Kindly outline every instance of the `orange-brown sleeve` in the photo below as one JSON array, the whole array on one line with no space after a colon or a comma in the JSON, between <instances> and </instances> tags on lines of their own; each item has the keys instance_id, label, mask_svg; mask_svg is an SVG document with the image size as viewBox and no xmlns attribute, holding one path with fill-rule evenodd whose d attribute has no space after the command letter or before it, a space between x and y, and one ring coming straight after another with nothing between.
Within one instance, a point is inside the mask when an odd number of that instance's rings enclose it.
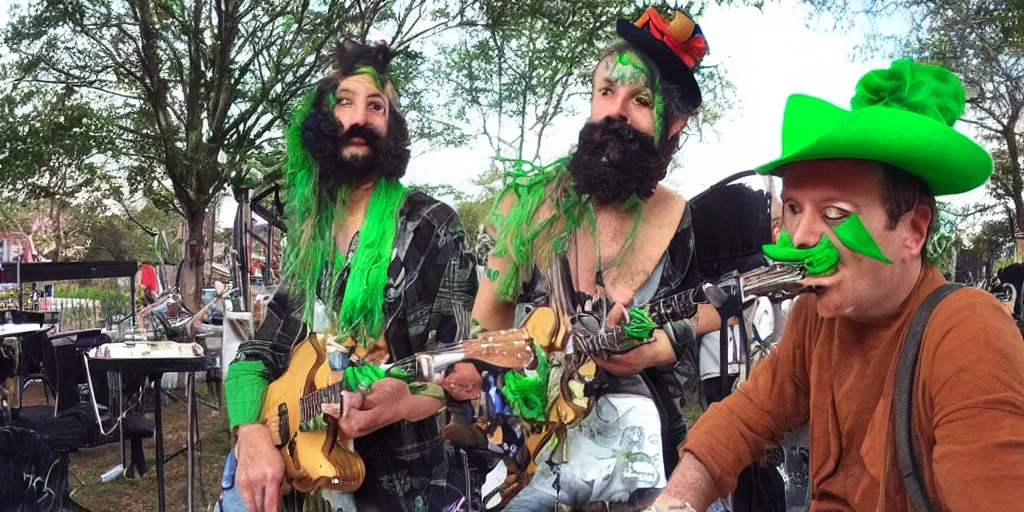
<instances>
[{"instance_id":1,"label":"orange-brown sleeve","mask_svg":"<svg viewBox=\"0 0 1024 512\"><path fill-rule=\"evenodd\" d=\"M802 297L796 300L779 343L769 355L754 367L748 380L723 401L714 404L698 419L680 450L693 454L708 470L715 482L720 495L724 496L735 490L737 475L756 458L761 455L765 447L779 442L787 431L809 421L809 388L808 370L810 358L808 347L813 346L807 336L813 331L812 320L814 313L813 297Z\"/></svg>"},{"instance_id":2,"label":"orange-brown sleeve","mask_svg":"<svg viewBox=\"0 0 1024 512\"><path fill-rule=\"evenodd\" d=\"M929 491L949 510L1021 510L1024 505L1024 341L1011 318L994 297L980 290L967 289L950 296L936 311L926 331L919 374L922 392L914 394L924 397L923 415L915 414L915 421L931 419L934 429L934 445L931 462L933 477Z\"/></svg>"}]
</instances>

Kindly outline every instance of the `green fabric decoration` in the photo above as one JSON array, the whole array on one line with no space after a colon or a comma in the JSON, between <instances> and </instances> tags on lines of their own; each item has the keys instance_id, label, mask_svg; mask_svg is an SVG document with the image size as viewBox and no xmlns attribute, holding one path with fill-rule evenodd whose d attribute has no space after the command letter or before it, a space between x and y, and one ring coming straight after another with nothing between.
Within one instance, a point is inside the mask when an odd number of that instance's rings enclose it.
<instances>
[{"instance_id":1,"label":"green fabric decoration","mask_svg":"<svg viewBox=\"0 0 1024 512\"><path fill-rule=\"evenodd\" d=\"M645 340L649 339L652 333L657 326L652 319L645 308L638 308L634 307L629 310L629 322L623 326L624 333L630 338L640 340Z\"/></svg>"},{"instance_id":2,"label":"green fabric decoration","mask_svg":"<svg viewBox=\"0 0 1024 512\"><path fill-rule=\"evenodd\" d=\"M380 366L373 364L353 364L344 369L343 376L345 383L345 388L350 391L369 390L373 383L385 377L385 372Z\"/></svg>"},{"instance_id":3,"label":"green fabric decoration","mask_svg":"<svg viewBox=\"0 0 1024 512\"><path fill-rule=\"evenodd\" d=\"M366 348L382 335L386 319L384 309L384 289L387 283L387 270L390 263L399 220L398 215L408 191L406 187L396 180L381 179L375 187L368 204L366 216L358 234L359 240L353 257L343 300L338 310L338 322L334 330L337 335L351 336ZM336 280L337 275L331 279Z\"/></svg>"},{"instance_id":4,"label":"green fabric decoration","mask_svg":"<svg viewBox=\"0 0 1024 512\"><path fill-rule=\"evenodd\" d=\"M412 382L408 385L411 395L428 396L436 399L442 402L446 402L446 396L443 388L436 384L423 382Z\"/></svg>"},{"instance_id":5,"label":"green fabric decoration","mask_svg":"<svg viewBox=\"0 0 1024 512\"><path fill-rule=\"evenodd\" d=\"M907 59L893 61L890 68L871 71L859 80L849 111L820 99L804 95L791 95L784 109L781 157L756 168L759 173L781 175L788 163L833 158L861 159L888 163L922 179L934 195L956 194L976 188L987 180L993 169L992 159L985 149L952 127L964 111L965 93L962 83L952 72L940 66L919 64Z\"/></svg>"},{"instance_id":6,"label":"green fabric decoration","mask_svg":"<svg viewBox=\"0 0 1024 512\"><path fill-rule=\"evenodd\" d=\"M589 228L596 238L596 217L591 196L578 194L572 184L567 167L569 156L547 165L537 166L527 161L500 158L496 159L510 166L506 173L507 184L498 194L488 220L496 229L495 244L492 255L509 259L509 268L497 275L496 293L499 299L509 302L515 301L521 291L522 284L532 273L535 249L547 244L548 250L542 251L547 260L538 262L543 269L549 266L553 255L567 252L572 233L583 227ZM609 265L602 265L603 271L619 264L635 239L638 230L642 205L640 201L627 201L627 205L635 209L634 225L620 251ZM507 215L503 216L500 210L502 201L512 193L516 200ZM540 208L545 202L549 202L554 214L539 218Z\"/></svg>"},{"instance_id":7,"label":"green fabric decoration","mask_svg":"<svg viewBox=\"0 0 1024 512\"><path fill-rule=\"evenodd\" d=\"M800 249L795 247L789 234L784 230L780 232L776 244L763 245L763 251L768 258L778 262L803 265L808 275L822 275L829 274L835 271L839 262L839 255L838 251L829 238L823 234L821 239L816 246L806 249Z\"/></svg>"},{"instance_id":8,"label":"green fabric decoration","mask_svg":"<svg viewBox=\"0 0 1024 512\"><path fill-rule=\"evenodd\" d=\"M517 416L532 421L542 421L546 419L548 382L550 368L546 352L540 345L534 342L534 352L538 358L538 365L536 370L523 372L517 371L510 371L505 374L504 383L500 390Z\"/></svg>"},{"instance_id":9,"label":"green fabric decoration","mask_svg":"<svg viewBox=\"0 0 1024 512\"><path fill-rule=\"evenodd\" d=\"M311 113L313 92L305 96L293 115L287 134L288 161L285 176L288 189L287 223L293 242L288 244L284 261L285 274L292 286L300 292L304 302L303 320L311 324L317 297L325 297L328 311L337 312L337 320L331 330L341 338L351 336L365 347L381 336L385 321L383 308L384 288L398 222L398 214L408 189L396 180L380 179L372 192L365 218L359 232L359 241L353 257L343 299L340 304L335 296L336 285L344 265L346 255L338 250L334 233L336 220L344 219L346 202L351 191L345 186L333 199L318 185L318 165L302 147L301 140L302 121ZM334 261L333 271L325 272L324 262Z\"/></svg>"},{"instance_id":10,"label":"green fabric decoration","mask_svg":"<svg viewBox=\"0 0 1024 512\"><path fill-rule=\"evenodd\" d=\"M230 364L227 377L224 382L226 400L229 419L229 429L240 425L258 423L261 415L264 396L269 383L266 376L266 370L263 363L259 361L236 361Z\"/></svg>"},{"instance_id":11,"label":"green fabric decoration","mask_svg":"<svg viewBox=\"0 0 1024 512\"><path fill-rule=\"evenodd\" d=\"M852 213L847 219L840 224L834 227L834 231L842 244L852 251L886 263L893 263L884 254L873 239L868 231L861 221L858 215Z\"/></svg>"}]
</instances>

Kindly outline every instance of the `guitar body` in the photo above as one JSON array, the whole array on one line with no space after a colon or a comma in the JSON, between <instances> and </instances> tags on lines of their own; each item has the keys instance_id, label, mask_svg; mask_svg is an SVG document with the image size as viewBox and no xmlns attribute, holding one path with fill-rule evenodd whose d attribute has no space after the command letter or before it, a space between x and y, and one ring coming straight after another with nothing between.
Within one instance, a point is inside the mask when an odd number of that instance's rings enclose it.
<instances>
[{"instance_id":1,"label":"guitar body","mask_svg":"<svg viewBox=\"0 0 1024 512\"><path fill-rule=\"evenodd\" d=\"M287 479L295 489L307 493L319 488L342 492L352 492L359 488L365 477L365 466L360 457L344 446L345 439L339 438L337 424L329 420L324 430L300 430L301 420L300 397L331 384L335 381L327 361L326 352L316 335L311 335L293 348L287 370L282 376L270 384L265 394L261 418L270 428L272 435L284 458Z\"/></svg>"}]
</instances>

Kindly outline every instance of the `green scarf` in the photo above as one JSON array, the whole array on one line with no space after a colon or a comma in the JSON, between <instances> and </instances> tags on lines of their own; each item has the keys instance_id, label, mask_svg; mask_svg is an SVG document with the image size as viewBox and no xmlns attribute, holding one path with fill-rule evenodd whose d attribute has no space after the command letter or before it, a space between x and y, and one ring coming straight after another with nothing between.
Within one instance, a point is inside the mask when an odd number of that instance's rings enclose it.
<instances>
[{"instance_id":1,"label":"green scarf","mask_svg":"<svg viewBox=\"0 0 1024 512\"><path fill-rule=\"evenodd\" d=\"M381 179L376 185L369 201L365 218L359 232L359 240L351 262L343 299L339 301L336 295L337 281L344 266L346 253L338 251L334 234L335 223L343 220L350 191L346 186L334 197L329 197L318 184L318 165L302 147L301 138L302 124L312 109L313 93L308 93L296 110L287 131L288 160L285 176L288 194L286 209L288 231L292 235L285 254L284 271L292 286L303 298L303 320L311 325L318 296L324 298L328 311L337 312L337 319L330 331L341 337L351 336L364 346L381 336L385 322L383 306L388 266L390 262L398 223L398 214L408 189L396 180Z\"/></svg>"}]
</instances>

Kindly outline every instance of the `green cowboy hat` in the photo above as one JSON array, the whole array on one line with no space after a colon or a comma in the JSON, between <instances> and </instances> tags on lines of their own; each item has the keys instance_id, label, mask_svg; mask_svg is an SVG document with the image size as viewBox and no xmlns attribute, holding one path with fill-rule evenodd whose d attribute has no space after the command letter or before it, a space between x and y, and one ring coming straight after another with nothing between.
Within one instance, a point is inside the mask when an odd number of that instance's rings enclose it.
<instances>
[{"instance_id":1,"label":"green cowboy hat","mask_svg":"<svg viewBox=\"0 0 1024 512\"><path fill-rule=\"evenodd\" d=\"M965 92L962 83L952 72L940 66L920 64L908 59L893 61L891 68L870 71L861 78L851 101L852 110L846 110L820 99L800 94L790 96L785 109L782 133L782 156L755 169L761 174L781 175L784 165L800 161L835 158L863 159L888 163L922 179L934 195L962 193L982 185L993 172L992 158L986 150L951 127L964 112Z\"/></svg>"}]
</instances>

